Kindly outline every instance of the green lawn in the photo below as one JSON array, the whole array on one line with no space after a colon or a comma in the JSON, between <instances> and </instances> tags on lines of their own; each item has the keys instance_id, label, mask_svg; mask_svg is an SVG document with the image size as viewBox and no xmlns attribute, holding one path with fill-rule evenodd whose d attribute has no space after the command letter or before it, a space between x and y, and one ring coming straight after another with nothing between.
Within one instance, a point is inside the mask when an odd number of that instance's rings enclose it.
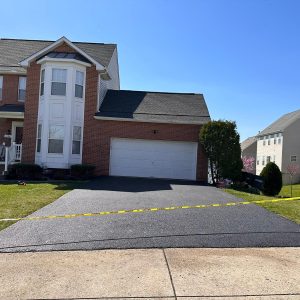
<instances>
[{"instance_id":1,"label":"green lawn","mask_svg":"<svg viewBox=\"0 0 300 300\"><path fill-rule=\"evenodd\" d=\"M29 183L25 186L20 186L15 183L4 184L0 184L0 219L5 218L13 218L24 217L52 202L64 194L79 186L82 183L78 182L61 182L57 183ZM0 222L0 230L5 228L14 223L14 221L4 222Z\"/></svg>"},{"instance_id":2,"label":"green lawn","mask_svg":"<svg viewBox=\"0 0 300 300\"><path fill-rule=\"evenodd\" d=\"M295 201L285 201L274 203L257 204L268 210L280 215L293 221L300 224L300 200ZM245 199L247 201L252 201L268 199L273 199L276 197L269 197L261 195L251 194L232 189L225 189L225 191L237 197ZM290 185L283 187L279 195L285 197L290 197ZM298 185L293 185L293 197L300 197L300 184L296 184Z\"/></svg>"}]
</instances>

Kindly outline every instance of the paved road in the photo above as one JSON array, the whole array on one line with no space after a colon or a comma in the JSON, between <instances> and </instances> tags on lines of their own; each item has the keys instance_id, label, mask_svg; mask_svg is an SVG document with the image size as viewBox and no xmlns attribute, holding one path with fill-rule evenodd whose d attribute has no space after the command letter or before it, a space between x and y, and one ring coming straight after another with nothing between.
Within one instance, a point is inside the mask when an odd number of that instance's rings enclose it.
<instances>
[{"instance_id":1,"label":"paved road","mask_svg":"<svg viewBox=\"0 0 300 300\"><path fill-rule=\"evenodd\" d=\"M82 217L71 219L63 219L28 221L21 221L0 232L0 252L63 250L147 248L196 247L263 247L300 246L300 226L253 204L241 206L204 208L206 209L185 209L170 211L162 211L147 213L132 213L121 215L112 215L96 217ZM56 201L33 214L35 216L40 216L107 211L153 207L162 207L178 205L190 205L216 203L225 203L241 200L214 188L181 181L170 181L164 180L105 177L88 185L83 189L75 190L65 195Z\"/></svg>"}]
</instances>

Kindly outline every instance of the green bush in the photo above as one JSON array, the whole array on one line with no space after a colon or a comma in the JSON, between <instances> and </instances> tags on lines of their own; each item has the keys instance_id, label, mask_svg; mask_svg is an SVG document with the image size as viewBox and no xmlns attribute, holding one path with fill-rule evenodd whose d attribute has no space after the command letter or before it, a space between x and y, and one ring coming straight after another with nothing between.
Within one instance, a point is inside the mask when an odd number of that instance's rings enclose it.
<instances>
[{"instance_id":1,"label":"green bush","mask_svg":"<svg viewBox=\"0 0 300 300\"><path fill-rule=\"evenodd\" d=\"M262 192L266 195L270 196L274 196L278 194L281 190L282 186L282 175L280 170L276 164L272 162L269 162L264 168L261 173L260 176L262 176L263 181Z\"/></svg>"},{"instance_id":2,"label":"green bush","mask_svg":"<svg viewBox=\"0 0 300 300\"><path fill-rule=\"evenodd\" d=\"M41 180L42 178L42 173L43 169L38 165L34 164L18 163L19 164L14 164L10 165L8 169L8 173L6 177L9 179L13 179L30 180Z\"/></svg>"},{"instance_id":3,"label":"green bush","mask_svg":"<svg viewBox=\"0 0 300 300\"><path fill-rule=\"evenodd\" d=\"M93 177L94 175L95 167L96 166L92 165L81 164L71 165L71 177L75 179L81 179L79 180L85 179L89 179Z\"/></svg>"}]
</instances>

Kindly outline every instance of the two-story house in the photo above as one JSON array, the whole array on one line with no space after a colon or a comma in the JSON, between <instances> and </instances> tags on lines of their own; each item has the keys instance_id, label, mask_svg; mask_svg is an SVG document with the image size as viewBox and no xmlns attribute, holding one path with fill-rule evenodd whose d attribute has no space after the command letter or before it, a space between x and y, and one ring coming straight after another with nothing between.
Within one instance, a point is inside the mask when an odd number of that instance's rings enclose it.
<instances>
[{"instance_id":1,"label":"two-story house","mask_svg":"<svg viewBox=\"0 0 300 300\"><path fill-rule=\"evenodd\" d=\"M128 176L184 179L207 181L207 160L198 141L200 127L211 119L203 95L188 93L166 93L120 90L120 85L117 46L113 44L73 42L64 37L56 41L48 41L5 39L0 39L0 144L0 168L16 162L35 163L46 169L67 169L74 164L91 164L96 166L96 175Z\"/></svg>"},{"instance_id":2,"label":"two-story house","mask_svg":"<svg viewBox=\"0 0 300 300\"><path fill-rule=\"evenodd\" d=\"M290 177L287 169L289 165L300 165L300 110L298 110L284 115L262 131L256 136L257 141L256 168L256 174L259 175L266 164L271 161L277 164L283 174L283 182L286 184L290 183ZM294 182L300 182L300 174L298 173L293 179Z\"/></svg>"}]
</instances>

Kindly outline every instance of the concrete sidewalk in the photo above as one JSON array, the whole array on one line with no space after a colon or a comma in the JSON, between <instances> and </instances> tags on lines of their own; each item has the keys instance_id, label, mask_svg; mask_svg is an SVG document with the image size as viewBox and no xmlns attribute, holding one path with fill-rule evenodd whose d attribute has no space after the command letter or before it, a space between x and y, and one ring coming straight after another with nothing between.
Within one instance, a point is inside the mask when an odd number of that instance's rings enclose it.
<instances>
[{"instance_id":1,"label":"concrete sidewalk","mask_svg":"<svg viewBox=\"0 0 300 300\"><path fill-rule=\"evenodd\" d=\"M121 250L57 252L21 253L0 254L0 299L6 299L142 299L180 299L184 300L211 299L300 299L300 248L245 248L243 249L164 249L136 250Z\"/></svg>"}]
</instances>

